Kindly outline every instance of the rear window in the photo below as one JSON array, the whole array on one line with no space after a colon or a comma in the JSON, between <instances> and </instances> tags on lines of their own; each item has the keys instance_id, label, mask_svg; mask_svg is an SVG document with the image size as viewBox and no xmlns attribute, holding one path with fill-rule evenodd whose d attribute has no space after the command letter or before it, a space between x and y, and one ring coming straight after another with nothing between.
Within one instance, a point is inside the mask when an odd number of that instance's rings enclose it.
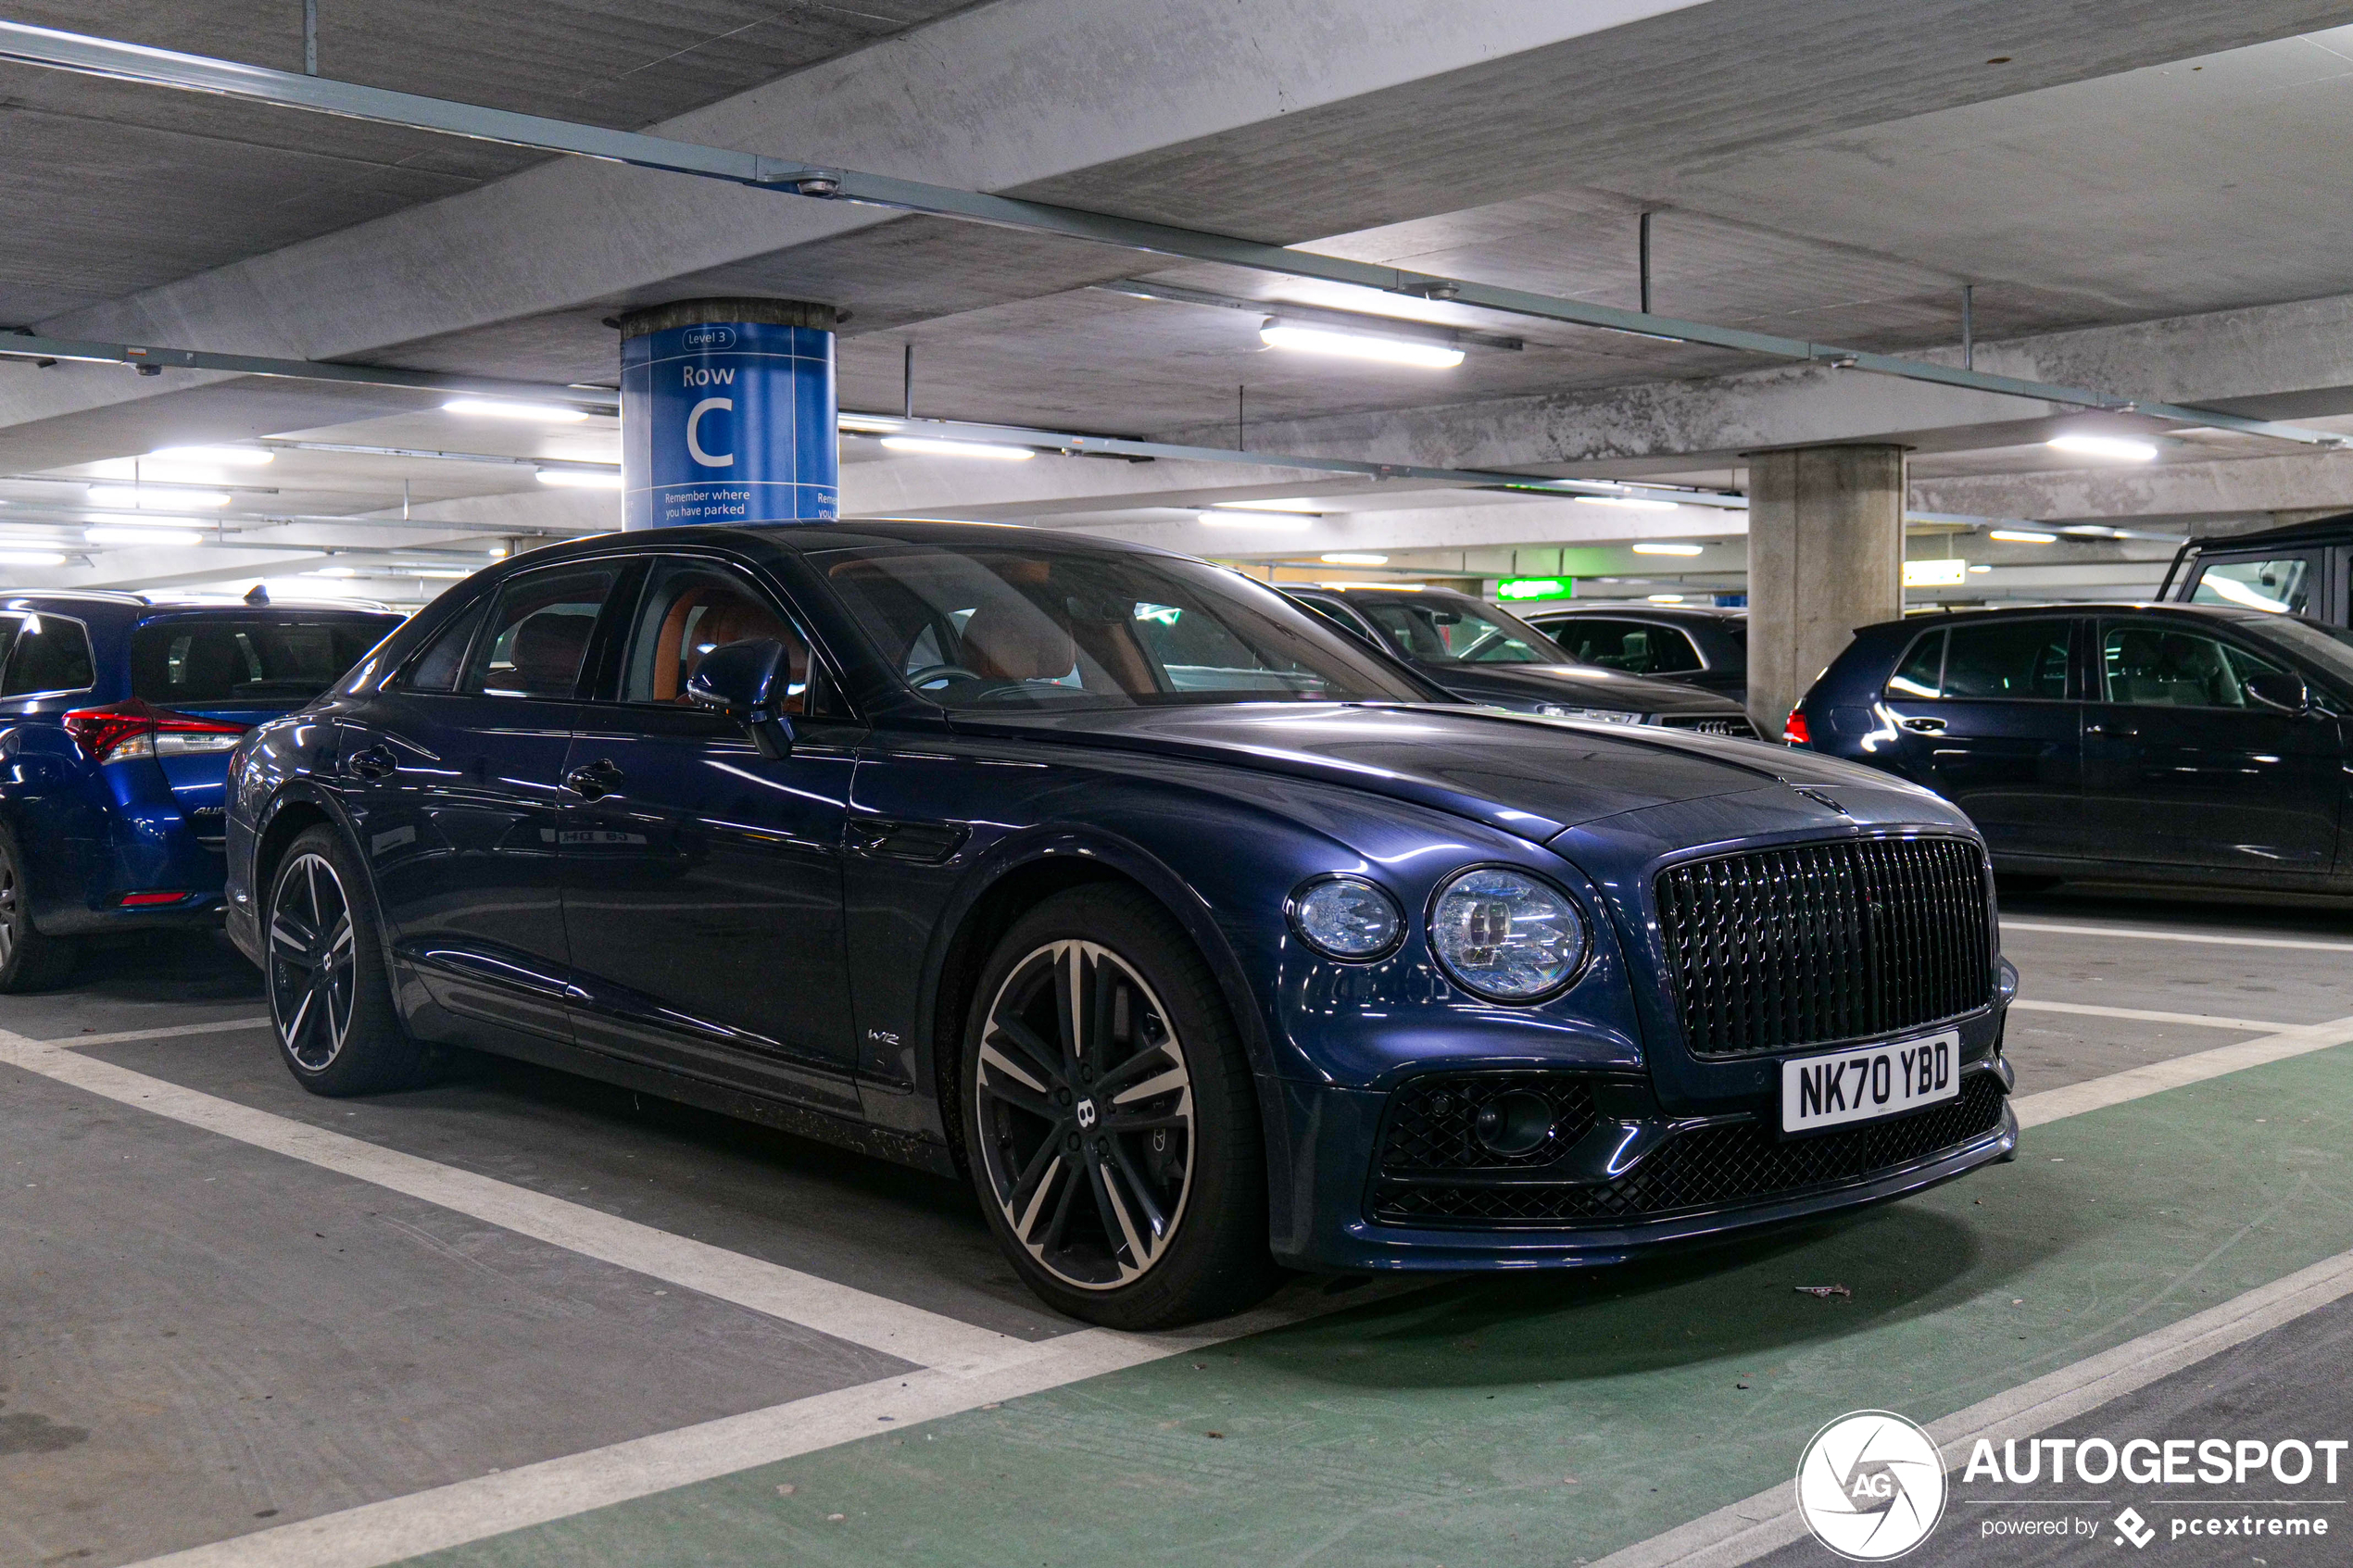
<instances>
[{"instance_id":1,"label":"rear window","mask_svg":"<svg viewBox=\"0 0 2353 1568\"><path fill-rule=\"evenodd\" d=\"M397 623L396 619L360 620L345 617L312 621L256 617L207 617L148 621L133 630L131 649L133 696L164 707L299 707L325 692Z\"/></svg>"},{"instance_id":2,"label":"rear window","mask_svg":"<svg viewBox=\"0 0 2353 1568\"><path fill-rule=\"evenodd\" d=\"M29 613L15 619L15 634L7 651L5 676L0 676L0 696L86 690L94 685L94 670L88 633L81 622L59 616Z\"/></svg>"}]
</instances>

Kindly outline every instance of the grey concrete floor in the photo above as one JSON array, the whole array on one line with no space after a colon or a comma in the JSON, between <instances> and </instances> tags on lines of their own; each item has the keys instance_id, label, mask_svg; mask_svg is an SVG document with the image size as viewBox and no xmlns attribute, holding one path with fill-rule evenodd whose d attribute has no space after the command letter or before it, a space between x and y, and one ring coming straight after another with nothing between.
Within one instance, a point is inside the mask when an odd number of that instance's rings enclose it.
<instances>
[{"instance_id":1,"label":"grey concrete floor","mask_svg":"<svg viewBox=\"0 0 2353 1568\"><path fill-rule=\"evenodd\" d=\"M112 1564L699 1421L878 1377L900 1362L341 1175L8 1068L0 1073L0 1563ZM88 1056L257 1110L484 1175L1022 1338L1054 1336L1076 1327L1042 1309L999 1259L967 1191L953 1184L556 1073L473 1058L432 1087L356 1102L308 1097L285 1075L265 1028L245 1028L94 1045ZM2011 900L2007 943L2027 998L2301 1024L2353 1013L2342 954L2295 948L2214 946L2023 930L2038 922L2353 942L2353 921L2334 911L2069 897ZM225 944L182 938L90 953L69 986L44 997L0 998L0 1027L41 1041L259 1017L258 977ZM2009 1029L2024 1093L2249 1038L2248 1030L2021 1010ZM2308 1375L2230 1384L2240 1414L2353 1421L2353 1392L2322 1411L2292 1401L2335 1399L2342 1381L2311 1375L2353 1331L2333 1317L2334 1340L2299 1325L2271 1362ZM2138 1420L2122 1405L2099 1421Z\"/></svg>"}]
</instances>

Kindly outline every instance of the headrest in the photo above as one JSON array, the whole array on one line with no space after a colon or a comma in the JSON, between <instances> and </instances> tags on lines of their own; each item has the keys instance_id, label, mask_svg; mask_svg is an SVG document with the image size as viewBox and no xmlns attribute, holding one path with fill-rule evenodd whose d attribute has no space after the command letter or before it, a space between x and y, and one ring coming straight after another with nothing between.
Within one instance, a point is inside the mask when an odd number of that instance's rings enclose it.
<instances>
[{"instance_id":1,"label":"headrest","mask_svg":"<svg viewBox=\"0 0 2353 1568\"><path fill-rule=\"evenodd\" d=\"M1076 662L1076 649L1071 631L1049 619L1044 611L1024 600L1016 603L995 602L979 608L967 621L962 633L963 663L977 676L1002 681L1050 680L1069 675Z\"/></svg>"}]
</instances>

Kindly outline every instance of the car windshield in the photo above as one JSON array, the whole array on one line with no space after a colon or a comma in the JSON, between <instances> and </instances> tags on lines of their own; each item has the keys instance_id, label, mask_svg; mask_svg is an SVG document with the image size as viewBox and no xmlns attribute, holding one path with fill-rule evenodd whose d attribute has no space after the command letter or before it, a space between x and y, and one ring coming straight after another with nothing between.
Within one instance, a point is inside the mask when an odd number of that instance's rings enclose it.
<instances>
[{"instance_id":1,"label":"car windshield","mask_svg":"<svg viewBox=\"0 0 2353 1568\"><path fill-rule=\"evenodd\" d=\"M275 616L209 615L150 621L135 628L130 642L133 696L163 707L301 707L321 694L399 623L395 616L363 618L346 614L311 620Z\"/></svg>"},{"instance_id":2,"label":"car windshield","mask_svg":"<svg viewBox=\"0 0 2353 1568\"><path fill-rule=\"evenodd\" d=\"M1428 696L1374 654L1272 591L1229 571L1182 558L1029 545L945 546L926 544L827 553L814 559L890 666L921 696L953 709L1076 709L1255 701L1425 701Z\"/></svg>"},{"instance_id":3,"label":"car windshield","mask_svg":"<svg viewBox=\"0 0 2353 1568\"><path fill-rule=\"evenodd\" d=\"M1577 662L1552 639L1507 613L1462 596L1434 596L1353 602L1410 658L1424 663L1562 664Z\"/></svg>"},{"instance_id":4,"label":"car windshield","mask_svg":"<svg viewBox=\"0 0 2353 1568\"><path fill-rule=\"evenodd\" d=\"M2286 615L2267 615L2259 619L2252 618L2236 622L2246 632L2289 650L2328 671L2346 689L2353 692L2353 632Z\"/></svg>"}]
</instances>

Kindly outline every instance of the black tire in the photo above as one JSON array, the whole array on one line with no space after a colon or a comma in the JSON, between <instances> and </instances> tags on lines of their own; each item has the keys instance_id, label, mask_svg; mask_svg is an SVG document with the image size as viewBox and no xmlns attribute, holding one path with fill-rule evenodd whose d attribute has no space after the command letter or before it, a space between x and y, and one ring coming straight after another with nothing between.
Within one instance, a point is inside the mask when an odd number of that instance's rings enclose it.
<instances>
[{"instance_id":1,"label":"black tire","mask_svg":"<svg viewBox=\"0 0 2353 1568\"><path fill-rule=\"evenodd\" d=\"M33 928L30 912L30 885L24 857L12 831L0 831L0 994L22 994L52 989L67 982L80 955L75 941L43 935Z\"/></svg>"},{"instance_id":2,"label":"black tire","mask_svg":"<svg viewBox=\"0 0 2353 1568\"><path fill-rule=\"evenodd\" d=\"M411 1086L423 1077L425 1053L403 1030L392 1000L377 922L365 881L340 833L321 824L296 836L274 871L262 922L265 989L282 1058L303 1088L326 1097L346 1097Z\"/></svg>"},{"instance_id":3,"label":"black tire","mask_svg":"<svg viewBox=\"0 0 2353 1568\"><path fill-rule=\"evenodd\" d=\"M983 971L965 1028L958 1087L970 1174L993 1233L1016 1271L1048 1304L1076 1318L1126 1330L1163 1329L1229 1313L1259 1300L1279 1278L1268 1250L1267 1184L1261 1121L1246 1055L1214 980L1196 948L1161 906L1134 889L1107 885L1077 888L1048 899L1013 924Z\"/></svg>"}]
</instances>

